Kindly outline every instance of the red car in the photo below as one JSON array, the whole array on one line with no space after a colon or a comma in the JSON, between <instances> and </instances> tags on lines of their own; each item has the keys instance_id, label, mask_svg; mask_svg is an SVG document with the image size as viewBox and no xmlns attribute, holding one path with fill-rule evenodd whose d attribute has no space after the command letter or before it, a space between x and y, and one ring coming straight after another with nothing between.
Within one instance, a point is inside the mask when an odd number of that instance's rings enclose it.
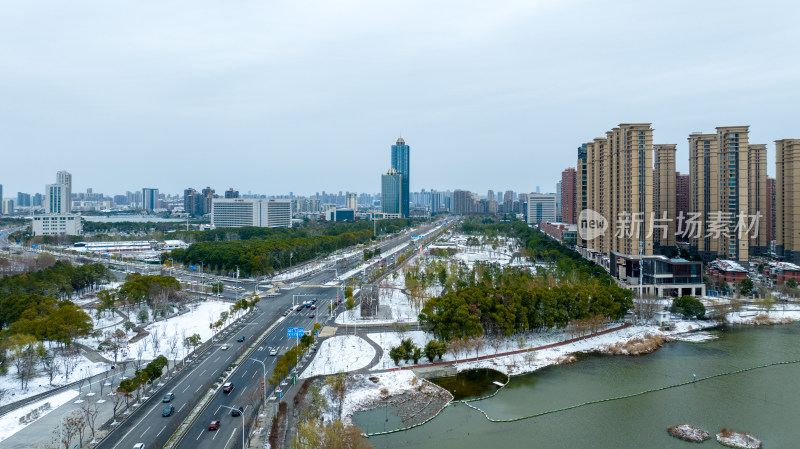
<instances>
[{"instance_id":1,"label":"red car","mask_svg":"<svg viewBox=\"0 0 800 449\"><path fill-rule=\"evenodd\" d=\"M214 420L209 424L208 429L210 431L218 430L218 429L220 425L220 421L218 420Z\"/></svg>"}]
</instances>

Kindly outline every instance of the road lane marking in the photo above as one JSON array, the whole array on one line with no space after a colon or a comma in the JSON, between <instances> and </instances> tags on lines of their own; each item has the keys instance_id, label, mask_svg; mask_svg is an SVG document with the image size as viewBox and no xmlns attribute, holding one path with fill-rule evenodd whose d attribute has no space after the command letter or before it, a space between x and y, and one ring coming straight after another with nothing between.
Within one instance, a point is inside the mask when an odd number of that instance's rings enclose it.
<instances>
[{"instance_id":1,"label":"road lane marking","mask_svg":"<svg viewBox=\"0 0 800 449\"><path fill-rule=\"evenodd\" d=\"M178 410L179 413L186 405L185 402Z\"/></svg>"},{"instance_id":2,"label":"road lane marking","mask_svg":"<svg viewBox=\"0 0 800 449\"><path fill-rule=\"evenodd\" d=\"M257 372L258 371L254 372L254 373L252 377L253 378L256 376Z\"/></svg>"},{"instance_id":3,"label":"road lane marking","mask_svg":"<svg viewBox=\"0 0 800 449\"><path fill-rule=\"evenodd\" d=\"M142 433L141 437L143 438L145 434L149 431L152 426L148 426L148 428Z\"/></svg>"},{"instance_id":4,"label":"road lane marking","mask_svg":"<svg viewBox=\"0 0 800 449\"><path fill-rule=\"evenodd\" d=\"M247 373L249 370L246 370L242 375L243 378Z\"/></svg>"},{"instance_id":5,"label":"road lane marking","mask_svg":"<svg viewBox=\"0 0 800 449\"><path fill-rule=\"evenodd\" d=\"M236 428L234 428L231 435L227 441L223 449L227 448L228 444L230 443L232 439L235 434L236 430Z\"/></svg>"},{"instance_id":6,"label":"road lane marking","mask_svg":"<svg viewBox=\"0 0 800 449\"><path fill-rule=\"evenodd\" d=\"M203 385L199 386L198 387L195 391L195 392L199 392L202 387L202 386Z\"/></svg>"},{"instance_id":7,"label":"road lane marking","mask_svg":"<svg viewBox=\"0 0 800 449\"><path fill-rule=\"evenodd\" d=\"M201 436L202 436L205 431L206 430L201 430L201 431L196 440L199 440Z\"/></svg>"},{"instance_id":8,"label":"road lane marking","mask_svg":"<svg viewBox=\"0 0 800 449\"><path fill-rule=\"evenodd\" d=\"M204 369L200 374L201 378L203 375L203 374L208 370Z\"/></svg>"},{"instance_id":9,"label":"road lane marking","mask_svg":"<svg viewBox=\"0 0 800 449\"><path fill-rule=\"evenodd\" d=\"M185 393L187 389L189 389L191 385L187 385L187 387L182 390L182 393Z\"/></svg>"},{"instance_id":10,"label":"road lane marking","mask_svg":"<svg viewBox=\"0 0 800 449\"><path fill-rule=\"evenodd\" d=\"M219 405L217 410L215 411L215 415L218 415L219 414L219 410L220 410L222 406L220 405Z\"/></svg>"},{"instance_id":11,"label":"road lane marking","mask_svg":"<svg viewBox=\"0 0 800 449\"><path fill-rule=\"evenodd\" d=\"M216 431L214 431L214 437L213 435L212 439L213 441L216 437L218 433L221 433L218 430Z\"/></svg>"},{"instance_id":12,"label":"road lane marking","mask_svg":"<svg viewBox=\"0 0 800 449\"><path fill-rule=\"evenodd\" d=\"M166 429L166 425L161 429L162 430L157 433L159 434L156 434L156 438Z\"/></svg>"}]
</instances>

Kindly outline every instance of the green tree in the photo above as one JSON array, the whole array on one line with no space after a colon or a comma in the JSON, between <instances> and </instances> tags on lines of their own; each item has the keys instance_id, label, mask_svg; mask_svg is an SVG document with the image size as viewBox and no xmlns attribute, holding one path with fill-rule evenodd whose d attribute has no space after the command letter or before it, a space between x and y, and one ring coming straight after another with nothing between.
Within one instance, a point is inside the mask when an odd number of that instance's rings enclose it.
<instances>
[{"instance_id":1,"label":"green tree","mask_svg":"<svg viewBox=\"0 0 800 449\"><path fill-rule=\"evenodd\" d=\"M405 348L401 345L402 346L393 347L390 349L389 354L390 358L392 359L396 366L400 366L399 365L401 359L406 359L406 352Z\"/></svg>"},{"instance_id":2,"label":"green tree","mask_svg":"<svg viewBox=\"0 0 800 449\"><path fill-rule=\"evenodd\" d=\"M753 290L754 286L754 284L751 279L747 278L745 278L740 282L739 286L739 290L742 295L746 297L750 296Z\"/></svg>"},{"instance_id":3,"label":"green tree","mask_svg":"<svg viewBox=\"0 0 800 449\"><path fill-rule=\"evenodd\" d=\"M703 318L705 315L705 308L702 302L690 295L685 295L675 299L674 298L670 311L674 313L679 313L683 315L683 317L688 319L693 318Z\"/></svg>"},{"instance_id":4,"label":"green tree","mask_svg":"<svg viewBox=\"0 0 800 449\"><path fill-rule=\"evenodd\" d=\"M224 288L224 284L222 282L218 282L213 284L212 285L212 293L216 294L220 294L223 292Z\"/></svg>"}]
</instances>

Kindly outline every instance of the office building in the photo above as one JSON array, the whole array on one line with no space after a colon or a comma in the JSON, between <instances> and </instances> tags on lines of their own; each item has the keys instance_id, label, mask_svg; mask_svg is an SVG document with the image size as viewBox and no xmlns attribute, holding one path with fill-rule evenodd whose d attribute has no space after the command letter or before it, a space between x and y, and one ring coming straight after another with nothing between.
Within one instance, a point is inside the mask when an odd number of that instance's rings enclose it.
<instances>
[{"instance_id":1,"label":"office building","mask_svg":"<svg viewBox=\"0 0 800 449\"><path fill-rule=\"evenodd\" d=\"M44 203L45 213L52 214L66 214L71 212L71 195L69 187L63 184L50 184L45 186L45 199Z\"/></svg>"},{"instance_id":2,"label":"office building","mask_svg":"<svg viewBox=\"0 0 800 449\"><path fill-rule=\"evenodd\" d=\"M211 215L211 224L217 228L238 227L291 227L291 200L287 199L239 198L216 198L212 200Z\"/></svg>"},{"instance_id":3,"label":"office building","mask_svg":"<svg viewBox=\"0 0 800 449\"><path fill-rule=\"evenodd\" d=\"M409 206L410 198L409 194L410 184L410 147L405 143L404 139L399 138L396 143L391 148L391 167L397 174L401 175L400 206L400 213L402 217L409 217Z\"/></svg>"},{"instance_id":4,"label":"office building","mask_svg":"<svg viewBox=\"0 0 800 449\"><path fill-rule=\"evenodd\" d=\"M655 215L653 234L653 242L656 247L672 248L676 245L676 173L675 175L676 144L662 144L653 146L654 169L653 174L653 211Z\"/></svg>"},{"instance_id":5,"label":"office building","mask_svg":"<svg viewBox=\"0 0 800 449\"><path fill-rule=\"evenodd\" d=\"M575 168L570 167L562 172L561 183L561 210L562 222L570 224L577 224L577 219L576 207L577 203L577 172Z\"/></svg>"},{"instance_id":6,"label":"office building","mask_svg":"<svg viewBox=\"0 0 800 449\"><path fill-rule=\"evenodd\" d=\"M21 192L17 192L17 200L16 205L19 207L30 207L31 205L31 195L26 193Z\"/></svg>"},{"instance_id":7,"label":"office building","mask_svg":"<svg viewBox=\"0 0 800 449\"><path fill-rule=\"evenodd\" d=\"M527 199L528 210L527 215L527 223L530 225L537 225L540 221L547 222L556 222L556 216L555 195L551 194L529 193Z\"/></svg>"},{"instance_id":8,"label":"office building","mask_svg":"<svg viewBox=\"0 0 800 449\"><path fill-rule=\"evenodd\" d=\"M776 249L777 255L785 261L800 265L800 139L783 139L775 141L776 149L776 169L775 190L776 220L775 231Z\"/></svg>"},{"instance_id":9,"label":"office building","mask_svg":"<svg viewBox=\"0 0 800 449\"><path fill-rule=\"evenodd\" d=\"M79 235L82 235L82 220L79 215L71 214L47 214L43 215L35 215L31 221L31 232L33 236Z\"/></svg>"},{"instance_id":10,"label":"office building","mask_svg":"<svg viewBox=\"0 0 800 449\"><path fill-rule=\"evenodd\" d=\"M556 221L561 222L562 220L562 181L558 181L556 185L556 191L555 195L556 201L555 205L556 209Z\"/></svg>"},{"instance_id":11,"label":"office building","mask_svg":"<svg viewBox=\"0 0 800 449\"><path fill-rule=\"evenodd\" d=\"M14 213L14 200L12 199L2 199L2 204L0 208L3 215L13 215Z\"/></svg>"},{"instance_id":12,"label":"office building","mask_svg":"<svg viewBox=\"0 0 800 449\"><path fill-rule=\"evenodd\" d=\"M403 176L397 172L393 167L386 174L382 175L381 206L382 213L393 214L400 214L402 217L402 205L403 201L402 188L402 180Z\"/></svg>"},{"instance_id":13,"label":"office building","mask_svg":"<svg viewBox=\"0 0 800 449\"><path fill-rule=\"evenodd\" d=\"M142 188L142 209L148 211L152 211L159 208L159 193L158 189L152 188Z\"/></svg>"}]
</instances>

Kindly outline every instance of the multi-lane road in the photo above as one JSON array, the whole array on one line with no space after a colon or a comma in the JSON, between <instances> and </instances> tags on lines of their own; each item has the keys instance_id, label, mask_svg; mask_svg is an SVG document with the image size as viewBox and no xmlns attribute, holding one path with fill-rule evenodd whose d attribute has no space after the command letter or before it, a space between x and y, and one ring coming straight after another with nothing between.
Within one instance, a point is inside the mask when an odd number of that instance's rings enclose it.
<instances>
[{"instance_id":1,"label":"multi-lane road","mask_svg":"<svg viewBox=\"0 0 800 449\"><path fill-rule=\"evenodd\" d=\"M242 443L242 419L254 419L253 391L260 394L265 368L269 379L278 357L269 355L272 348L278 348L278 356L295 344L295 340L287 338L287 327L313 328L314 322L323 322L329 317L328 306L338 293L336 286L326 287L326 283L336 279L336 272L332 268L310 276L297 287L282 291L276 296L264 298L258 303L256 313L238 328L229 332L190 364L188 368L169 381L159 393L142 406L99 446L104 449L128 449L141 442L147 448L161 448L189 415L191 411L227 367L233 363L243 345L254 345L255 349L226 380L235 386L230 393L218 391L198 416L184 436L178 447L195 449L212 448L239 448ZM294 300L305 301L316 297L318 309L314 312L307 308L300 311L293 311L284 318L283 313L290 308ZM406 232L381 244L383 253L396 246L408 244L412 233ZM166 405L161 402L162 393L171 392L176 395L171 403L176 409L171 417L162 417L162 411ZM243 416L233 417L230 408L244 407ZM220 420L220 427L215 431L208 430L209 422ZM253 341L275 323L272 331L260 341ZM434 226L430 224L417 229L414 233L425 233ZM354 256L343 265L347 266L358 261L361 256ZM273 390L266 382L267 394ZM244 342L238 342L239 335L245 337Z\"/></svg>"}]
</instances>

